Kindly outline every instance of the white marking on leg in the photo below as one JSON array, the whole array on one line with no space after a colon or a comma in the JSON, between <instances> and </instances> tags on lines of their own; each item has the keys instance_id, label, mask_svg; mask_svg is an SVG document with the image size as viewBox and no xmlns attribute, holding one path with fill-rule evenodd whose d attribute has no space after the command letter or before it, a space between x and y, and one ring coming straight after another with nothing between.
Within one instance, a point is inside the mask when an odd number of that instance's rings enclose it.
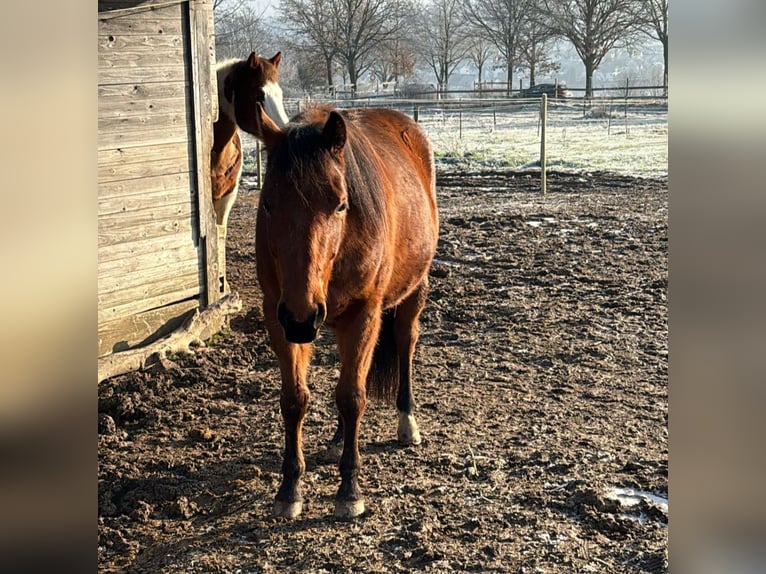
<instances>
[{"instance_id":1,"label":"white marking on leg","mask_svg":"<svg viewBox=\"0 0 766 574\"><path fill-rule=\"evenodd\" d=\"M226 194L219 199L213 201L215 214L216 214L216 223L226 228L227 226L228 218L237 196L242 171L242 167L244 164L244 157L237 175L236 183L232 191Z\"/></svg>"},{"instance_id":2,"label":"white marking on leg","mask_svg":"<svg viewBox=\"0 0 766 574\"><path fill-rule=\"evenodd\" d=\"M273 509L273 516L291 519L295 519L302 513L302 502L289 502L275 501Z\"/></svg>"},{"instance_id":3,"label":"white marking on leg","mask_svg":"<svg viewBox=\"0 0 766 574\"><path fill-rule=\"evenodd\" d=\"M403 445L418 445L423 441L416 421L414 415L399 411L399 418L397 436L399 443Z\"/></svg>"},{"instance_id":4,"label":"white marking on leg","mask_svg":"<svg viewBox=\"0 0 766 574\"><path fill-rule=\"evenodd\" d=\"M344 519L354 518L364 513L365 509L365 505L363 499L352 501L335 501L334 517Z\"/></svg>"}]
</instances>

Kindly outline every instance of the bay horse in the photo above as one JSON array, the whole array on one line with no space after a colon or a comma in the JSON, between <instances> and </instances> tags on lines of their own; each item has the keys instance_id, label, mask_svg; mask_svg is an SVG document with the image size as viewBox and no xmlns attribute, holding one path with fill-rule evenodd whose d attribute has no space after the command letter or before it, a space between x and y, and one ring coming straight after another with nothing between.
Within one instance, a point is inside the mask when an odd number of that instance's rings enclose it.
<instances>
[{"instance_id":1,"label":"bay horse","mask_svg":"<svg viewBox=\"0 0 766 574\"><path fill-rule=\"evenodd\" d=\"M315 107L297 116L282 130L257 106L257 118L267 153L267 165L256 220L256 270L263 294L263 311L271 345L277 357L282 379L280 406L285 428L285 443L281 482L273 508L274 515L293 519L303 511L300 480L305 468L302 447L302 426L310 398L306 375L315 339L322 323L335 330L340 357L340 377L334 390L340 425L332 442L342 449L339 464L341 482L335 501L334 515L340 518L354 518L366 510L357 480L361 468L358 441L361 419L366 407L368 387L372 397L396 399L399 444L420 444L421 437L414 415L412 360L419 330L418 320L426 302L429 270L437 245L438 223L433 152L426 135L415 122L397 111L385 109L334 110L328 107Z\"/></svg>"},{"instance_id":2,"label":"bay horse","mask_svg":"<svg viewBox=\"0 0 766 574\"><path fill-rule=\"evenodd\" d=\"M219 275L222 279L220 287L222 292L229 292L226 276L225 254L226 234L228 218L237 195L243 167L242 145L238 131L238 127L260 139L260 132L252 120L255 103L262 102L269 117L282 127L289 122L283 106L281 89L278 83L278 67L282 56L281 51L268 60L253 53L246 59L229 59L216 64L219 110L218 118L213 127L214 138L211 153L211 183L213 204L218 232L219 256Z\"/></svg>"}]
</instances>

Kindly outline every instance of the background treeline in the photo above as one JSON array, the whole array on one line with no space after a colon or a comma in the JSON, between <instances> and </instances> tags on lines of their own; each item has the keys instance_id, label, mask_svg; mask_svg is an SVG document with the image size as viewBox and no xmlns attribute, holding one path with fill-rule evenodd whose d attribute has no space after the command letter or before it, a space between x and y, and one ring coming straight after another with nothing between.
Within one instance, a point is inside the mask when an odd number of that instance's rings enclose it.
<instances>
[{"instance_id":1,"label":"background treeline","mask_svg":"<svg viewBox=\"0 0 766 574\"><path fill-rule=\"evenodd\" d=\"M278 0L269 10L259 9L251 0L215 0L217 58L240 57L254 51L269 56L278 49L285 53L281 81L284 88L295 95L320 91L333 94L340 85L352 90L362 81L373 82L384 91L410 84L432 80L438 92L452 87L450 80L459 68L468 65L476 72L475 82L483 83L490 70L504 70L504 90L509 94L519 84L514 74L523 75L531 86L540 78L555 76L562 64L558 57L563 42L573 48L583 67L585 96L592 97L594 74L607 54L618 48L630 49L653 41L663 48L664 68L659 82L666 90L668 73L668 0Z\"/></svg>"}]
</instances>

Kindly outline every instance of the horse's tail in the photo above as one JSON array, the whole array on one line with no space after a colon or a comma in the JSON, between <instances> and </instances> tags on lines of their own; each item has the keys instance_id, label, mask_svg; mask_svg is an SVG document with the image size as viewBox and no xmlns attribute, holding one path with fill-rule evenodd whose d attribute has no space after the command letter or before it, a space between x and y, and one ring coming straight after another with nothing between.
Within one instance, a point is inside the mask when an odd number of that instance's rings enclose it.
<instances>
[{"instance_id":1,"label":"horse's tail","mask_svg":"<svg viewBox=\"0 0 766 574\"><path fill-rule=\"evenodd\" d=\"M381 325L376 346L374 352L370 369L367 379L367 392L371 398L384 401L393 404L399 385L399 358L395 338L394 324L395 320L395 308L383 311Z\"/></svg>"}]
</instances>

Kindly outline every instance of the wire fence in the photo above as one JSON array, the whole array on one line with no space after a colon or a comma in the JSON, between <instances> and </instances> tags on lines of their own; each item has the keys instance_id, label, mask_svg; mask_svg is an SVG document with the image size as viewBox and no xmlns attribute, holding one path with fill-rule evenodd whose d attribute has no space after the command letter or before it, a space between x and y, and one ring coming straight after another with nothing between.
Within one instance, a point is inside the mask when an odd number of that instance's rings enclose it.
<instances>
[{"instance_id":1,"label":"wire fence","mask_svg":"<svg viewBox=\"0 0 766 574\"><path fill-rule=\"evenodd\" d=\"M572 98L547 100L545 147L541 148L542 131L541 98L463 98L436 100L359 98L352 100L326 100L322 102L339 108L360 107L385 107L399 110L416 120L428 134L433 146L438 165L442 167L484 167L539 170L541 153L545 153L547 169L580 172L605 171L646 177L666 177L668 158L668 118L667 97L599 97L590 99ZM290 117L314 102L302 99L285 101L285 107ZM251 157L255 157L255 139L245 143Z\"/></svg>"}]
</instances>

